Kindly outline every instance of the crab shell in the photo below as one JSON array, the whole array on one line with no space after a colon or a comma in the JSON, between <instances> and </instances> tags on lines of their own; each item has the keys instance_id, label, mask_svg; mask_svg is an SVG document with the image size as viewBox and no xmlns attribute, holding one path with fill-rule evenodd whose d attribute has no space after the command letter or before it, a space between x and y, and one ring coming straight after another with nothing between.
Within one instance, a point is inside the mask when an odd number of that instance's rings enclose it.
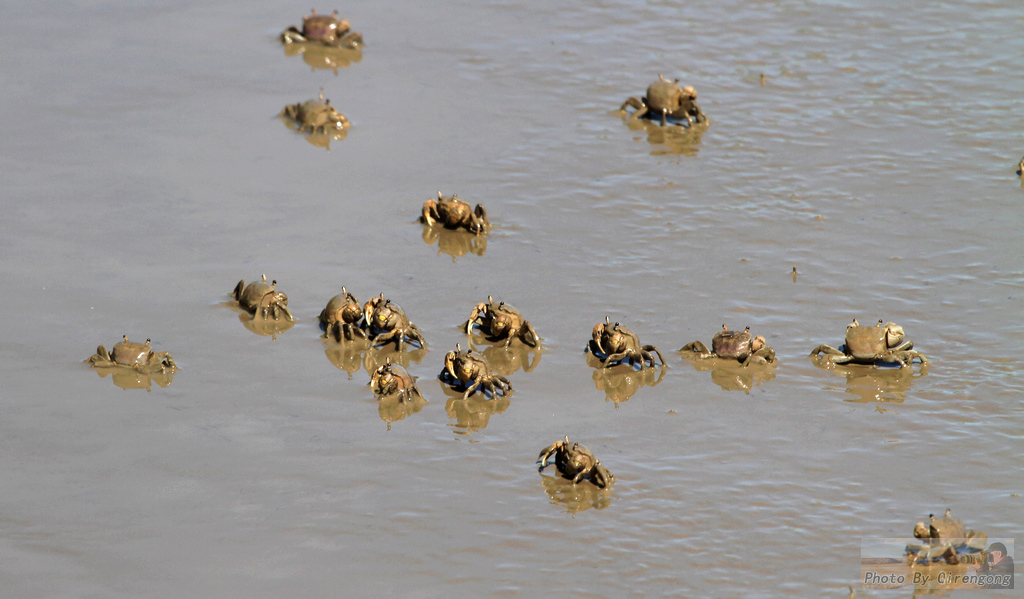
<instances>
[{"instance_id":1,"label":"crab shell","mask_svg":"<svg viewBox=\"0 0 1024 599\"><path fill-rule=\"evenodd\" d=\"M126 339L114 345L110 353L111 360L119 365L132 366L143 366L147 365L155 354L148 343L143 343L131 342Z\"/></svg>"},{"instance_id":2,"label":"crab shell","mask_svg":"<svg viewBox=\"0 0 1024 599\"><path fill-rule=\"evenodd\" d=\"M404 368L398 365L392 365L389 359L386 364L380 366L376 369L371 377L370 386L375 395L387 395L398 392L406 395L414 389L414 379Z\"/></svg>"},{"instance_id":3,"label":"crab shell","mask_svg":"<svg viewBox=\"0 0 1024 599\"><path fill-rule=\"evenodd\" d=\"M914 537L924 540L930 540L947 541L951 539L962 539L967 537L968 533L963 523L960 519L950 516L948 509L946 515L941 518L930 517L930 523L920 522L915 525L914 532Z\"/></svg>"},{"instance_id":4,"label":"crab shell","mask_svg":"<svg viewBox=\"0 0 1024 599\"><path fill-rule=\"evenodd\" d=\"M723 324L723 330L716 333L712 340L712 352L719 357L726 358L733 358L741 360L755 350L751 347L752 337L747 329L743 331L730 331L725 329Z\"/></svg>"},{"instance_id":5,"label":"crab shell","mask_svg":"<svg viewBox=\"0 0 1024 599\"><path fill-rule=\"evenodd\" d=\"M848 326L845 339L846 353L859 360L870 360L890 349L900 346L904 339L904 332L902 327L891 322L882 325L880 320L878 325L873 327L865 326L859 326L855 323Z\"/></svg>"},{"instance_id":6,"label":"crab shell","mask_svg":"<svg viewBox=\"0 0 1024 599\"><path fill-rule=\"evenodd\" d=\"M325 42L332 42L350 30L351 26L347 19L338 19L338 14L336 10L332 15L317 15L315 9L312 14L313 15L303 16L302 33L307 39Z\"/></svg>"},{"instance_id":7,"label":"crab shell","mask_svg":"<svg viewBox=\"0 0 1024 599\"><path fill-rule=\"evenodd\" d=\"M680 108L685 100L695 100L697 96L696 90L689 85L682 89L678 84L678 80L673 81L665 78L659 74L659 81L651 85L647 90L646 98L649 109L654 112L660 112L664 109L671 113Z\"/></svg>"},{"instance_id":8,"label":"crab shell","mask_svg":"<svg viewBox=\"0 0 1024 599\"><path fill-rule=\"evenodd\" d=\"M343 286L342 293L331 298L320 316L321 322L328 326L337 322L347 323L352 324L358 322L363 316L363 309L354 296L346 291Z\"/></svg>"}]
</instances>

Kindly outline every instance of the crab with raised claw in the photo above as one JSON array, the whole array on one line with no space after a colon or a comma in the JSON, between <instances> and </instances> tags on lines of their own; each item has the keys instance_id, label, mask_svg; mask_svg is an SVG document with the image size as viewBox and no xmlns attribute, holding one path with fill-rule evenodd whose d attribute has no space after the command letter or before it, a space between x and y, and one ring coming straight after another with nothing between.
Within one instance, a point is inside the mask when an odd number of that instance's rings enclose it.
<instances>
[{"instance_id":1,"label":"crab with raised claw","mask_svg":"<svg viewBox=\"0 0 1024 599\"><path fill-rule=\"evenodd\" d=\"M634 119L645 118L652 119L660 115L661 126L665 126L669 117L678 121L686 121L688 126L707 121L706 117L696 102L697 92L692 86L680 87L678 79L672 81L659 74L659 80L647 88L647 95L639 99L635 97L628 98L620 107L619 111L625 111L627 106L635 109L630 118Z\"/></svg>"},{"instance_id":2,"label":"crab with raised claw","mask_svg":"<svg viewBox=\"0 0 1024 599\"><path fill-rule=\"evenodd\" d=\"M473 310L464 326L467 334L471 333L473 326L477 325L492 340L506 339L504 345L507 349L513 340L517 338L530 347L537 347L540 338L531 324L513 307L503 301L495 305L492 296L489 295L486 303L479 303Z\"/></svg>"},{"instance_id":3,"label":"crab with raised claw","mask_svg":"<svg viewBox=\"0 0 1024 599\"><path fill-rule=\"evenodd\" d=\"M934 514L929 514L929 523L919 522L914 527L913 536L923 541L923 544L908 544L906 548L908 565L914 565L922 558L927 565L934 560L944 560L949 564L958 564L965 560L964 555L984 551L987 541L987 534L968 530L960 519L951 516L951 510L947 509L943 518L935 518Z\"/></svg>"},{"instance_id":4,"label":"crab with raised claw","mask_svg":"<svg viewBox=\"0 0 1024 599\"><path fill-rule=\"evenodd\" d=\"M665 360L659 350L654 345L641 345L638 336L629 329L621 325L617 322L613 324L606 315L605 322L595 325L588 348L595 356L602 360L602 368L608 368L626 359L632 364L639 360L642 369L647 367L648 360L652 368L655 364L654 353L664 366Z\"/></svg>"},{"instance_id":5,"label":"crab with raised claw","mask_svg":"<svg viewBox=\"0 0 1024 599\"><path fill-rule=\"evenodd\" d=\"M577 443L572 443L566 435L563 440L558 441L541 451L538 457L539 471L543 470L548 464L549 458L554 455L554 461L557 469L566 478L571 479L574 485L587 477L595 485L601 488L605 488L614 482L615 478L590 451Z\"/></svg>"},{"instance_id":6,"label":"crab with raised claw","mask_svg":"<svg viewBox=\"0 0 1024 599\"><path fill-rule=\"evenodd\" d=\"M341 139L345 130L350 126L348 119L331 105L330 100L325 100L322 90L317 99L309 100L303 103L287 105L278 116L283 118L290 119L298 132L312 135L321 134L333 134L336 140Z\"/></svg>"},{"instance_id":7,"label":"crab with raised claw","mask_svg":"<svg viewBox=\"0 0 1024 599\"><path fill-rule=\"evenodd\" d=\"M363 317L363 309L356 298L343 286L340 294L331 298L319 316L319 320L324 327L327 336L332 337L337 341L345 340L350 341L356 338L367 339L366 323Z\"/></svg>"},{"instance_id":8,"label":"crab with raised claw","mask_svg":"<svg viewBox=\"0 0 1024 599\"><path fill-rule=\"evenodd\" d=\"M394 340L398 351L402 350L405 343L416 342L421 348L425 347L425 340L420 331L408 318L405 312L400 306L389 299L385 299L383 293L378 297L373 298L364 305L364 316L368 324L369 333L371 337L371 346L375 347Z\"/></svg>"},{"instance_id":9,"label":"crab with raised claw","mask_svg":"<svg viewBox=\"0 0 1024 599\"><path fill-rule=\"evenodd\" d=\"M494 372L484 356L471 349L461 350L461 344L457 344L456 349L447 353L444 360L444 368L438 377L443 381L453 386L460 385L466 389L462 399L467 399L473 392L480 388L489 393L493 399L499 391L504 397L512 391L511 383L507 378Z\"/></svg>"},{"instance_id":10,"label":"crab with raised claw","mask_svg":"<svg viewBox=\"0 0 1024 599\"><path fill-rule=\"evenodd\" d=\"M898 364L902 367L910 367L916 357L924 365L928 363L926 357L913 349L913 342L905 339L903 327L891 322L885 323L880 319L875 327L861 326L854 318L852 323L847 327L844 345L838 350L828 345L821 344L810 353L811 358L824 353L833 364L845 364L849 363L873 365L879 363Z\"/></svg>"},{"instance_id":11,"label":"crab with raised claw","mask_svg":"<svg viewBox=\"0 0 1024 599\"><path fill-rule=\"evenodd\" d=\"M492 227L487 218L486 209L479 203L473 209L469 203L457 198L455 194L445 198L439 190L437 200L430 199L424 203L419 220L423 224L431 225L438 223L449 229L464 229L477 235L487 232Z\"/></svg>"},{"instance_id":12,"label":"crab with raised claw","mask_svg":"<svg viewBox=\"0 0 1024 599\"><path fill-rule=\"evenodd\" d=\"M125 334L123 340L115 344L109 353L103 345L98 346L96 354L85 360L95 367L99 368L118 367L126 367L145 374L176 372L175 362L168 352L154 352L151 347L151 340L147 339L145 343L130 342Z\"/></svg>"},{"instance_id":13,"label":"crab with raised claw","mask_svg":"<svg viewBox=\"0 0 1024 599\"><path fill-rule=\"evenodd\" d=\"M716 333L712 340L712 346L710 350L699 340L690 343L680 348L679 352L692 352L695 358L703 359L716 358L734 359L746 367L752 364L767 364L775 362L776 357L774 350L766 345L766 339L762 336L753 336L749 333L750 327L746 327L743 331L730 331L724 323L721 331Z\"/></svg>"},{"instance_id":14,"label":"crab with raised claw","mask_svg":"<svg viewBox=\"0 0 1024 599\"><path fill-rule=\"evenodd\" d=\"M282 315L288 321L295 320L287 306L288 299L285 293L276 291L276 279L268 285L265 273L260 281L256 281L246 285L244 280L239 281L232 295L242 308L253 315L254 319L264 320L270 318L278 321Z\"/></svg>"},{"instance_id":15,"label":"crab with raised claw","mask_svg":"<svg viewBox=\"0 0 1024 599\"><path fill-rule=\"evenodd\" d=\"M372 375L368 384L373 392L378 398L395 394L408 401L412 401L413 395L422 398L421 393L415 385L416 378L411 376L406 369L399 365L391 363L391 358L387 358L385 363L377 368Z\"/></svg>"},{"instance_id":16,"label":"crab with raised claw","mask_svg":"<svg viewBox=\"0 0 1024 599\"><path fill-rule=\"evenodd\" d=\"M332 15L320 15L313 9L311 14L303 17L301 30L293 25L280 34L279 39L284 44L314 42L331 47L355 49L363 46L363 37L357 32L351 31L351 25L347 19L339 18L338 12L334 11Z\"/></svg>"}]
</instances>

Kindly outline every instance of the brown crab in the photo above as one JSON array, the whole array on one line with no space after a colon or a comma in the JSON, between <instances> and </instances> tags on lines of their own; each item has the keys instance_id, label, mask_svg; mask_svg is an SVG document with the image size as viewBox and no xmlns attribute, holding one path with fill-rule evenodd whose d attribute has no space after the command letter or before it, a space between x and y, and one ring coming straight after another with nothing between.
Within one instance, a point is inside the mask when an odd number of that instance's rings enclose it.
<instances>
[{"instance_id":1,"label":"brown crab","mask_svg":"<svg viewBox=\"0 0 1024 599\"><path fill-rule=\"evenodd\" d=\"M656 353L663 366L666 362L659 350L654 345L641 345L638 336L629 329L617 323L612 324L608 316L604 322L594 326L592 338L588 345L588 349L601 360L604 368L610 367L626 359L632 364L639 360L641 369L646 368L648 360L652 368L656 364L653 355Z\"/></svg>"},{"instance_id":2,"label":"brown crab","mask_svg":"<svg viewBox=\"0 0 1024 599\"><path fill-rule=\"evenodd\" d=\"M627 106L634 108L631 119L647 118L652 119L655 115L659 115L661 119L661 125L665 126L669 117L681 122L685 121L688 126L707 121L706 117L696 102L697 92L692 86L680 87L678 78L674 81L665 78L659 73L659 81L649 86L646 96L639 99L632 97L628 98L620 107L619 111L625 111Z\"/></svg>"},{"instance_id":3,"label":"brown crab","mask_svg":"<svg viewBox=\"0 0 1024 599\"><path fill-rule=\"evenodd\" d=\"M769 364L775 362L775 351L766 345L766 339L762 336L752 337L747 326L742 332L728 330L727 326L723 323L722 330L715 334L712 340L712 349L710 350L699 340L690 343L680 348L679 352L691 352L695 358L702 359L716 358L732 359L738 361L745 367L751 364Z\"/></svg>"},{"instance_id":4,"label":"brown crab","mask_svg":"<svg viewBox=\"0 0 1024 599\"><path fill-rule=\"evenodd\" d=\"M845 364L849 363L874 365L879 363L898 364L902 367L909 367L916 357L923 365L928 363L926 357L913 349L913 342L904 339L904 331L902 327L891 322L884 324L881 318L875 327L862 327L855 318L852 323L847 326L845 344L838 350L824 344L820 345L809 354L812 358L824 353L833 364Z\"/></svg>"},{"instance_id":5,"label":"brown crab","mask_svg":"<svg viewBox=\"0 0 1024 599\"><path fill-rule=\"evenodd\" d=\"M421 348L425 348L425 340L417 326L410 322L405 312L399 305L384 298L383 293L379 297L373 298L364 305L364 316L368 324L368 331L371 338L371 346L376 347L392 340L396 343L398 352L402 350L405 343L415 341Z\"/></svg>"},{"instance_id":6,"label":"brown crab","mask_svg":"<svg viewBox=\"0 0 1024 599\"><path fill-rule=\"evenodd\" d=\"M951 564L959 564L965 554L983 551L987 543L987 534L968 530L960 519L951 516L951 510L947 509L943 518L935 518L933 513L929 515L929 523L919 522L914 527L913 536L925 542L922 544L913 543L906 546L908 564L915 564L922 558L929 565L933 560L942 559Z\"/></svg>"},{"instance_id":7,"label":"brown crab","mask_svg":"<svg viewBox=\"0 0 1024 599\"><path fill-rule=\"evenodd\" d=\"M278 116L289 121L294 129L301 133L307 133L311 136L318 135L331 137L336 140L343 139L350 124L347 118L332 106L329 100L325 100L321 90L317 98L302 103L287 105Z\"/></svg>"},{"instance_id":8,"label":"brown crab","mask_svg":"<svg viewBox=\"0 0 1024 599\"><path fill-rule=\"evenodd\" d=\"M438 376L442 381L454 387L459 386L466 388L462 399L466 399L479 388L490 394L492 400L499 391L504 396L512 391L511 383L507 378L494 372L484 356L471 349L461 351L461 344L457 344L456 350L447 353L444 360L444 368Z\"/></svg>"},{"instance_id":9,"label":"brown crab","mask_svg":"<svg viewBox=\"0 0 1024 599\"><path fill-rule=\"evenodd\" d=\"M411 376L405 368L396 364L392 364L390 358L387 358L385 363L377 368L372 375L368 384L375 395L379 397L396 394L409 402L414 395L423 398L415 384L416 378Z\"/></svg>"},{"instance_id":10,"label":"brown crab","mask_svg":"<svg viewBox=\"0 0 1024 599\"><path fill-rule=\"evenodd\" d=\"M482 205L478 204L473 208L466 202L460 199L455 194L445 198L439 190L437 200L430 199L424 203L419 221L430 226L437 222L449 229L464 229L477 235L485 233L491 228L486 212Z\"/></svg>"},{"instance_id":11,"label":"brown crab","mask_svg":"<svg viewBox=\"0 0 1024 599\"><path fill-rule=\"evenodd\" d=\"M538 456L539 472L547 466L549 458L554 455L556 468L566 478L571 479L574 485L578 483L586 477L595 485L601 488L605 488L614 482L615 478L590 451L576 443L571 443L567 435L563 440L558 441L542 450Z\"/></svg>"},{"instance_id":12,"label":"brown crab","mask_svg":"<svg viewBox=\"0 0 1024 599\"><path fill-rule=\"evenodd\" d=\"M487 302L478 304L471 313L469 319L463 326L469 335L474 325L478 325L482 332L493 340L505 339L504 347L508 348L513 339L517 338L527 345L536 348L539 342L539 337L531 324L513 307L503 301L495 305L492 296L488 296Z\"/></svg>"},{"instance_id":13,"label":"brown crab","mask_svg":"<svg viewBox=\"0 0 1024 599\"><path fill-rule=\"evenodd\" d=\"M335 296L330 299L319 317L327 335L340 342L343 340L350 341L356 338L367 339L366 324L363 318L363 309L356 298L343 286L341 294Z\"/></svg>"},{"instance_id":14,"label":"brown crab","mask_svg":"<svg viewBox=\"0 0 1024 599\"><path fill-rule=\"evenodd\" d=\"M174 360L168 352L154 352L151 347L151 340L147 339L145 343L130 342L125 334L123 340L115 344L109 353L103 345L98 346L96 353L86 360L95 368L123 367L131 369L143 374L164 373L173 373L177 370Z\"/></svg>"},{"instance_id":15,"label":"brown crab","mask_svg":"<svg viewBox=\"0 0 1024 599\"><path fill-rule=\"evenodd\" d=\"M242 308L253 315L253 320L266 320L268 317L278 321L282 315L288 321L295 320L287 306L288 302L287 296L282 292L276 291L276 279L268 285L265 273L261 280L246 285L244 280L239 281L232 295Z\"/></svg>"},{"instance_id":16,"label":"brown crab","mask_svg":"<svg viewBox=\"0 0 1024 599\"><path fill-rule=\"evenodd\" d=\"M293 25L280 34L279 39L283 44L302 43L316 43L331 47L355 49L363 46L363 39L360 33L351 31L351 26L348 20L343 18L339 19L338 12L334 11L332 15L318 15L314 9L311 14L303 17L301 30Z\"/></svg>"}]
</instances>

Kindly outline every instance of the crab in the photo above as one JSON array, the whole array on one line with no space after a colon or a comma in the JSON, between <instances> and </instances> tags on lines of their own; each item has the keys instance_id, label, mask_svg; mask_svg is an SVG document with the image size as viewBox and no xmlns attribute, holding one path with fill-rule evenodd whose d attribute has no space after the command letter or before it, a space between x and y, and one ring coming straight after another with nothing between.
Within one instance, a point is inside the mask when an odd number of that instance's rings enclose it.
<instances>
[{"instance_id":1,"label":"crab","mask_svg":"<svg viewBox=\"0 0 1024 599\"><path fill-rule=\"evenodd\" d=\"M838 350L824 344L820 345L809 354L813 357L823 354L827 355L833 364L845 364L849 363L873 365L879 363L898 364L902 367L909 367L916 357L923 365L928 363L926 357L913 349L913 342L904 339L904 331L902 327L891 322L883 324L883 320L879 320L875 327L862 327L855 318L847 327L844 345Z\"/></svg>"},{"instance_id":2,"label":"crab","mask_svg":"<svg viewBox=\"0 0 1024 599\"><path fill-rule=\"evenodd\" d=\"M479 303L473 310L464 326L466 333L470 334L474 325L478 325L483 332L493 340L505 339L504 347L508 348L513 339L517 338L530 347L537 347L540 338L531 324L512 306L502 301L495 305L492 296L488 296L487 303Z\"/></svg>"},{"instance_id":3,"label":"crab","mask_svg":"<svg viewBox=\"0 0 1024 599\"><path fill-rule=\"evenodd\" d=\"M415 377L411 376L405 368L396 364L392 364L389 357L386 362L375 370L368 384L373 392L379 399L384 396L396 394L405 400L411 401L414 395L422 398L421 394L415 385Z\"/></svg>"},{"instance_id":4,"label":"crab","mask_svg":"<svg viewBox=\"0 0 1024 599\"><path fill-rule=\"evenodd\" d=\"M600 323L594 327L588 349L597 357L601 359L603 368L608 368L627 358L632 364L639 360L641 369L646 368L648 360L652 368L655 364L653 353L657 355L663 366L666 362L659 350L654 345L641 345L638 336L627 328L622 326L617 322L612 324L606 315L605 323Z\"/></svg>"},{"instance_id":5,"label":"crab","mask_svg":"<svg viewBox=\"0 0 1024 599\"><path fill-rule=\"evenodd\" d=\"M367 339L366 324L363 318L363 309L356 298L343 286L341 294L335 296L330 299L318 318L325 329L325 333L340 342L344 339L350 341L356 338Z\"/></svg>"},{"instance_id":6,"label":"crab","mask_svg":"<svg viewBox=\"0 0 1024 599\"><path fill-rule=\"evenodd\" d=\"M627 106L634 108L631 119L647 118L652 119L656 115L660 115L662 127L666 125L668 117L681 121L685 120L688 126L707 121L706 117L695 101L697 97L697 91L692 86L680 87L678 78L674 81L667 79L659 73L659 80L647 88L647 95L641 98L630 97L620 107L619 111L625 111Z\"/></svg>"},{"instance_id":7,"label":"crab","mask_svg":"<svg viewBox=\"0 0 1024 599\"><path fill-rule=\"evenodd\" d=\"M145 343L130 342L125 334L123 340L115 344L109 353L103 345L98 346L96 354L85 360L95 367L99 368L118 367L126 367L143 374L166 373L173 373L177 370L174 360L168 352L154 352L151 347L151 340L147 339Z\"/></svg>"},{"instance_id":8,"label":"crab","mask_svg":"<svg viewBox=\"0 0 1024 599\"><path fill-rule=\"evenodd\" d=\"M493 372L485 357L471 349L465 351L461 350L461 344L457 344L456 349L447 353L444 360L444 368L438 377L443 381L453 386L459 385L466 388L462 399L466 399L479 388L490 393L492 400L499 391L504 396L512 391L511 383L506 377Z\"/></svg>"},{"instance_id":9,"label":"crab","mask_svg":"<svg viewBox=\"0 0 1024 599\"><path fill-rule=\"evenodd\" d=\"M578 483L586 477L595 485L601 488L605 488L614 482L615 478L590 451L576 443L571 443L567 436L541 451L538 457L539 471L542 471L547 466L549 458L554 455L556 468L566 478L571 479L574 485Z\"/></svg>"},{"instance_id":10,"label":"crab","mask_svg":"<svg viewBox=\"0 0 1024 599\"><path fill-rule=\"evenodd\" d=\"M289 298L282 292L276 291L276 279L268 285L266 275L262 274L262 281L257 281L246 285L244 280L240 280L233 292L233 296L242 308L253 315L253 320L266 320L268 317L278 321L282 315L286 320L294 322L294 318L287 306Z\"/></svg>"},{"instance_id":11,"label":"crab","mask_svg":"<svg viewBox=\"0 0 1024 599\"><path fill-rule=\"evenodd\" d=\"M913 565L923 558L926 564L930 564L933 560L943 559L949 564L959 564L964 559L962 554L975 553L984 550L987 542L987 534L966 529L962 521L951 516L951 510L947 508L944 517L937 519L930 513L928 524L919 521L914 527L913 536L923 541L923 544L911 543L906 548L908 565Z\"/></svg>"},{"instance_id":12,"label":"crab","mask_svg":"<svg viewBox=\"0 0 1024 599\"><path fill-rule=\"evenodd\" d=\"M407 338L409 342L415 341L422 349L425 345L425 341L417 326L410 322L404 310L398 305L384 298L383 293L378 297L371 299L364 307L364 316L367 322L370 335L372 335L371 346L375 347L392 340L396 343L398 351L402 350Z\"/></svg>"},{"instance_id":13,"label":"crab","mask_svg":"<svg viewBox=\"0 0 1024 599\"><path fill-rule=\"evenodd\" d=\"M723 323L722 330L715 334L712 340L712 349L710 350L699 340L690 343L680 348L679 352L692 352L695 358L703 359L716 358L732 359L738 361L745 367L751 364L769 364L775 362L775 351L766 345L766 339L762 336L752 337L747 326L742 332L728 330L727 326Z\"/></svg>"},{"instance_id":14,"label":"crab","mask_svg":"<svg viewBox=\"0 0 1024 599\"><path fill-rule=\"evenodd\" d=\"M317 43L330 47L355 49L363 46L363 39L360 33L351 31L351 26L348 20L343 18L339 19L338 11L334 11L332 15L318 15L314 9L311 14L303 17L301 30L293 25L280 34L279 39L283 44L302 43Z\"/></svg>"},{"instance_id":15,"label":"crab","mask_svg":"<svg viewBox=\"0 0 1024 599\"><path fill-rule=\"evenodd\" d=\"M325 100L322 91L318 94L318 98L301 103L287 105L278 116L282 118L289 119L300 133L308 133L312 135L322 135L333 134L335 139L343 139L345 130L350 126L348 119L331 105L329 100Z\"/></svg>"},{"instance_id":16,"label":"crab","mask_svg":"<svg viewBox=\"0 0 1024 599\"><path fill-rule=\"evenodd\" d=\"M491 227L485 209L478 203L474 209L466 202L460 199L455 194L445 198L439 190L437 200L430 199L424 203L419 221L428 225L432 225L436 222L449 229L464 229L474 234L479 235L487 232Z\"/></svg>"}]
</instances>

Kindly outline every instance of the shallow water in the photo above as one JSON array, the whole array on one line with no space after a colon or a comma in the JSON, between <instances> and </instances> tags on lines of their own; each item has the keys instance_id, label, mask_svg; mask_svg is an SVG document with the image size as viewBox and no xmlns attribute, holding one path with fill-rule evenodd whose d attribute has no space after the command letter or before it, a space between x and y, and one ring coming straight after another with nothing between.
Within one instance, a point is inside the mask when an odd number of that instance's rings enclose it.
<instances>
[{"instance_id":1,"label":"shallow water","mask_svg":"<svg viewBox=\"0 0 1024 599\"><path fill-rule=\"evenodd\" d=\"M898 12L881 2L621 3L462 2L424 5L401 1L339 7L368 41L360 59L334 72L286 55L274 36L299 19L306 6L105 2L5 7L2 66L3 302L0 569L9 596L520 596L554 592L600 596L838 596L859 578L860 538L909 535L915 521L946 508L994 538L1022 531L1021 408L1024 189L1013 171L1023 151L1022 15L1013 2L905 3ZM428 339L428 350L408 361L429 403L400 419L378 408L359 360L320 338L316 315L343 284L363 301L383 291L403 306ZM517 306L545 339L539 361L520 360L508 402L451 399L435 377L471 308L490 294ZM854 317L898 321L931 362L926 372L817 367L805 354L820 342L837 345ZM628 95L640 95L659 72L696 87L711 126L687 135L625 123L616 109ZM173 354L180 368L169 385L124 391L80 362L101 342L110 347L123 333ZM698 338L706 343L723 322L765 335L781 362L755 379L690 363L672 350ZM662 350L669 364L661 381L619 366L607 381L587 363L583 345L607 314ZM482 249L454 237L428 243L414 217L437 189L485 205L495 226ZM250 333L227 301L237 280L277 278L299 322L274 338ZM565 433L590 447L618 479L606 494L536 473L534 455ZM321 89L355 126L327 152L273 118L284 105L311 99Z\"/></svg>"}]
</instances>

